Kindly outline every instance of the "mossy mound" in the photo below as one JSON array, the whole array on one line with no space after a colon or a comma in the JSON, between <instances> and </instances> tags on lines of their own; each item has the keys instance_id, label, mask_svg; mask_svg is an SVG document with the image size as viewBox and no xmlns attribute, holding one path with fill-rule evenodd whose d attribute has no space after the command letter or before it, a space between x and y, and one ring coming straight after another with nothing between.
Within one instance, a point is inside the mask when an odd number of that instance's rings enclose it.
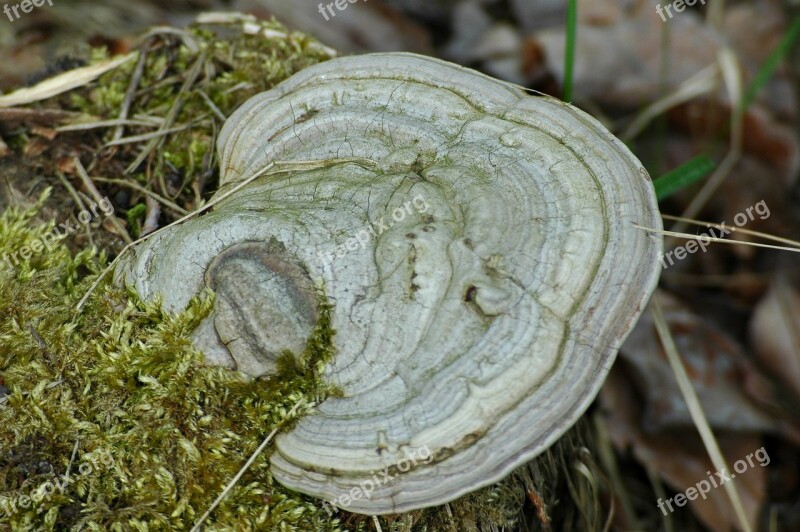
<instances>
[{"instance_id":1,"label":"mossy mound","mask_svg":"<svg viewBox=\"0 0 800 532\"><path fill-rule=\"evenodd\" d=\"M210 310L213 298L209 293L198 298L179 316L164 315L157 303L147 304L120 289L105 284L79 315L74 308L88 286L85 275L98 273L104 258L89 250L72 257L61 241L45 252L0 273L0 378L8 390L0 410L0 483L2 518L16 530L61 529L89 527L100 530L147 529L188 529L271 430L286 419L287 412L299 401L303 413L325 389L317 377L330 345L324 318L300 365L285 369L279 380L246 382L238 373L202 365L202 354L191 348L187 335ZM309 500L272 483L265 455L258 458L215 513L214 520L241 528L263 529L336 530L339 524ZM31 213L9 210L0 219L0 256L51 232L52 225L27 227ZM57 480L63 485L50 495L46 485ZM81 475L80 465L86 463L92 471ZM73 482L63 482L68 472Z\"/></svg>"},{"instance_id":2,"label":"mossy mound","mask_svg":"<svg viewBox=\"0 0 800 532\"><path fill-rule=\"evenodd\" d=\"M159 225L174 221L180 208L193 211L216 187L214 140L223 118L254 93L268 89L300 69L329 57L328 51L308 37L291 33L277 23L243 19L220 33L201 26L157 34L142 41L143 62L131 61L82 89L30 106L33 110L56 109L92 115L82 121L115 120L127 98L130 118L146 124L148 117L161 117L164 134L110 146L116 126L61 133L43 150L30 151L39 130L24 121L7 139L14 152L0 167L0 175L16 190L23 188L10 167L36 176L37 189L51 185L32 208L7 208L0 216L0 530L189 530L272 431L287 429L296 416L307 414L332 391L319 377L326 361L332 356L332 332L325 314L299 363L287 357L277 378L249 381L236 372L202 365L202 354L191 346L188 335L212 307L213 293L200 294L180 316L163 312L158 301L144 304L135 293L103 282L79 313L75 306L106 265L106 255L119 251L121 241L97 220L84 229L94 237L81 245L75 236L53 238L54 222L41 222L43 210L63 221L76 206L57 181L42 176L69 172L68 154L79 154L91 174L115 178L97 185L129 222L128 231L136 238L146 216L145 193L168 199L179 209L164 208ZM343 512L330 515L318 500L292 492L273 481L269 469L270 446L260 454L203 525L208 530L399 530L595 529L602 526L601 482L585 448L587 427L582 422L542 456L501 482L439 508L374 519ZM124 136L152 134L153 126L127 124ZM38 252L20 254L24 246ZM85 245L92 241L106 251Z\"/></svg>"}]
</instances>

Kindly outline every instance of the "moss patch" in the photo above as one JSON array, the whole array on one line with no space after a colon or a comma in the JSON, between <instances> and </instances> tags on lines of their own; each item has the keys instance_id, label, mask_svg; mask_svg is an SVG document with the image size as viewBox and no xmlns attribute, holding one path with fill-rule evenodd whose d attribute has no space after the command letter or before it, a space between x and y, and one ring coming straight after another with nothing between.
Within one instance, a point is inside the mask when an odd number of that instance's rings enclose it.
<instances>
[{"instance_id":1,"label":"moss patch","mask_svg":"<svg viewBox=\"0 0 800 532\"><path fill-rule=\"evenodd\" d=\"M209 293L194 299L186 311L177 316L163 314L158 303L144 304L131 292L105 285L78 316L73 309L88 286L84 273L98 273L105 260L90 250L72 257L62 242L51 250L22 261L14 271L5 266L0 273L0 380L8 393L0 406L0 521L11 525L14 530L83 527L112 530L135 529L180 529L192 525L270 431L282 422L294 404L301 402L300 414L329 391L318 377L323 363L330 355L330 333L325 313L301 363L286 367L279 379L247 382L236 372L201 365L202 354L192 348L187 335L209 311L214 299ZM246 528L301 530L338 530L338 520L329 518L314 502L272 483L266 455L261 455L213 515L211 522ZM27 227L34 213L9 210L0 217L0 255L46 235L53 226ZM43 498L37 496L46 484L66 484ZM79 467L86 463L93 471L82 476ZM71 483L63 481L70 464ZM42 500L27 504L26 497Z\"/></svg>"}]
</instances>

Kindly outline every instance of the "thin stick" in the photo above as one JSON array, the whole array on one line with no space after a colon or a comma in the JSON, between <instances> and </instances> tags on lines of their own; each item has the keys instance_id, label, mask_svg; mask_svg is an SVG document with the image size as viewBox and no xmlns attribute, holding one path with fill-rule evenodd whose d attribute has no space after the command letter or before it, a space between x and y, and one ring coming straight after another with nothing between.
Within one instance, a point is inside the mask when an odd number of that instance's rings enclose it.
<instances>
[{"instance_id":1,"label":"thin stick","mask_svg":"<svg viewBox=\"0 0 800 532\"><path fill-rule=\"evenodd\" d=\"M129 126L152 127L158 127L160 124L149 121L130 119L113 119L109 120L103 120L91 122L75 123L57 127L54 131L61 132L81 131L107 127L120 126L129 125Z\"/></svg>"},{"instance_id":2,"label":"thin stick","mask_svg":"<svg viewBox=\"0 0 800 532\"><path fill-rule=\"evenodd\" d=\"M88 175L79 158L75 155L74 161L78 175L93 198L98 204L102 202L104 198L100 194L98 190ZM108 218L121 237L129 244L134 243L127 231L119 222L115 216L111 215Z\"/></svg>"},{"instance_id":3,"label":"thin stick","mask_svg":"<svg viewBox=\"0 0 800 532\"><path fill-rule=\"evenodd\" d=\"M178 205L141 185L133 181L121 179L94 177L93 180L104 183L115 184L133 189L143 193L149 196L181 215L189 214L190 211L183 208Z\"/></svg>"},{"instance_id":4,"label":"thin stick","mask_svg":"<svg viewBox=\"0 0 800 532\"><path fill-rule=\"evenodd\" d=\"M147 140L157 139L173 133L183 131L192 128L199 122L206 118L209 115L203 115L190 123L166 129L162 129L153 132L116 139L108 142L103 145L104 148L140 142Z\"/></svg>"},{"instance_id":5,"label":"thin stick","mask_svg":"<svg viewBox=\"0 0 800 532\"><path fill-rule=\"evenodd\" d=\"M691 416L714 466L719 473L727 468L726 463L712 430L703 411L702 406L698 398L679 355L672 336L658 300L655 296L652 301L651 311L657 332ZM731 482L725 482L724 486L742 528L746 532L751 532L751 528L735 485Z\"/></svg>"},{"instance_id":6,"label":"thin stick","mask_svg":"<svg viewBox=\"0 0 800 532\"><path fill-rule=\"evenodd\" d=\"M89 289L76 306L76 311L80 310L105 276L114 268L124 254L135 245L145 241L166 229L179 224L209 209L238 191L256 179L264 175L271 175L279 173L303 170L310 170L318 168L322 168L336 164L353 163L362 165L373 166L378 164L374 161L363 158L346 158L344 159L334 159L303 161L272 161L252 176L244 180L220 196L214 198L205 205L156 231L140 238L136 241L126 245L117 256L92 284ZM271 171L276 167L282 167Z\"/></svg>"},{"instance_id":7,"label":"thin stick","mask_svg":"<svg viewBox=\"0 0 800 532\"><path fill-rule=\"evenodd\" d=\"M225 116L217 106L203 90L197 89L196 91L201 97L209 108L211 109L215 116L223 122L227 119Z\"/></svg>"},{"instance_id":8,"label":"thin stick","mask_svg":"<svg viewBox=\"0 0 800 532\"><path fill-rule=\"evenodd\" d=\"M195 532L199 530L201 525L224 499L243 475L271 441L285 422L290 419L302 403L300 399L292 408L281 422L273 429L230 482L228 484L222 492L196 523L190 531Z\"/></svg>"},{"instance_id":9,"label":"thin stick","mask_svg":"<svg viewBox=\"0 0 800 532\"><path fill-rule=\"evenodd\" d=\"M127 119L133 101L142 76L147 56L149 52L149 43L143 45L136 65L120 109L118 119L123 120ZM113 135L112 140L120 139L123 135L124 129L124 124L119 124Z\"/></svg>"},{"instance_id":10,"label":"thin stick","mask_svg":"<svg viewBox=\"0 0 800 532\"><path fill-rule=\"evenodd\" d=\"M163 131L171 128L184 104L190 89L199 75L206 56L204 51L194 62L171 107L160 130ZM164 135L151 139L145 147L134 160L125 170L126 175L132 173L149 155L152 151L163 143ZM162 191L167 190L162 181Z\"/></svg>"},{"instance_id":11,"label":"thin stick","mask_svg":"<svg viewBox=\"0 0 800 532\"><path fill-rule=\"evenodd\" d=\"M82 200L75 189L63 175L63 174L57 171L56 175L73 199L78 207L82 210L86 210L85 206Z\"/></svg>"}]
</instances>

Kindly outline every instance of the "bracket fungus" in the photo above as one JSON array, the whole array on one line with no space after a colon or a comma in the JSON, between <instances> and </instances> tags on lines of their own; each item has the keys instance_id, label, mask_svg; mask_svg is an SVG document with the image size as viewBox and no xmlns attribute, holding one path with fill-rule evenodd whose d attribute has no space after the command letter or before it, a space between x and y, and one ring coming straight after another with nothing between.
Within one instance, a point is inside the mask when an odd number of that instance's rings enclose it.
<instances>
[{"instance_id":1,"label":"bracket fungus","mask_svg":"<svg viewBox=\"0 0 800 532\"><path fill-rule=\"evenodd\" d=\"M325 371L325 379L342 390L277 438L271 461L274 477L289 488L328 500L362 490L346 509L375 516L441 504L500 479L547 448L576 421L596 395L619 348L649 299L658 279L661 237L633 226L662 227L657 204L648 173L626 147L593 118L556 98L528 95L520 88L446 62L402 52L339 58L303 70L271 90L251 98L228 119L218 138L222 193L276 161L292 161L291 169L262 176L226 197L204 215L165 230L139 246L117 270L145 299L161 292L166 309L180 310L206 286L218 293L214 309L193 335L209 363L224 365L257 376L275 371L276 357L286 350L301 352L319 316L319 292L330 303L336 355Z\"/></svg>"}]
</instances>

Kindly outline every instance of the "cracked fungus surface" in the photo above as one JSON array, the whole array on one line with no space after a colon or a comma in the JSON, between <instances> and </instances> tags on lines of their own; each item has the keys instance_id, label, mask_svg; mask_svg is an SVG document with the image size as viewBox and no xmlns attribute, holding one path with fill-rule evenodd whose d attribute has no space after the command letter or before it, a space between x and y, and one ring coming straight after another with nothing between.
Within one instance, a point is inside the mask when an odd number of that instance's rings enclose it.
<instances>
[{"instance_id":1,"label":"cracked fungus surface","mask_svg":"<svg viewBox=\"0 0 800 532\"><path fill-rule=\"evenodd\" d=\"M656 202L647 174L627 149L591 117L555 99L528 96L514 87L449 63L407 54L378 54L334 60L303 70L274 89L250 99L228 119L218 141L223 191L275 161L316 161L313 167L263 176L220 203L210 213L150 240L122 270L146 299L163 292L165 306L180 310L201 288L215 282L220 302L193 337L210 362L258 373L270 372L279 353L303 344L315 322L314 292L320 289L331 306L336 356L326 369L325 379L342 390L343 396L329 398L287 434L279 435L271 461L275 478L293 489L327 499L335 498L426 447L432 454L373 490L369 499L354 500L347 510L371 514L390 513L439 504L496 481L546 448L573 423L593 399L618 349L657 283L660 241L632 226L661 227ZM345 162L356 157L373 163Z\"/></svg>"}]
</instances>

